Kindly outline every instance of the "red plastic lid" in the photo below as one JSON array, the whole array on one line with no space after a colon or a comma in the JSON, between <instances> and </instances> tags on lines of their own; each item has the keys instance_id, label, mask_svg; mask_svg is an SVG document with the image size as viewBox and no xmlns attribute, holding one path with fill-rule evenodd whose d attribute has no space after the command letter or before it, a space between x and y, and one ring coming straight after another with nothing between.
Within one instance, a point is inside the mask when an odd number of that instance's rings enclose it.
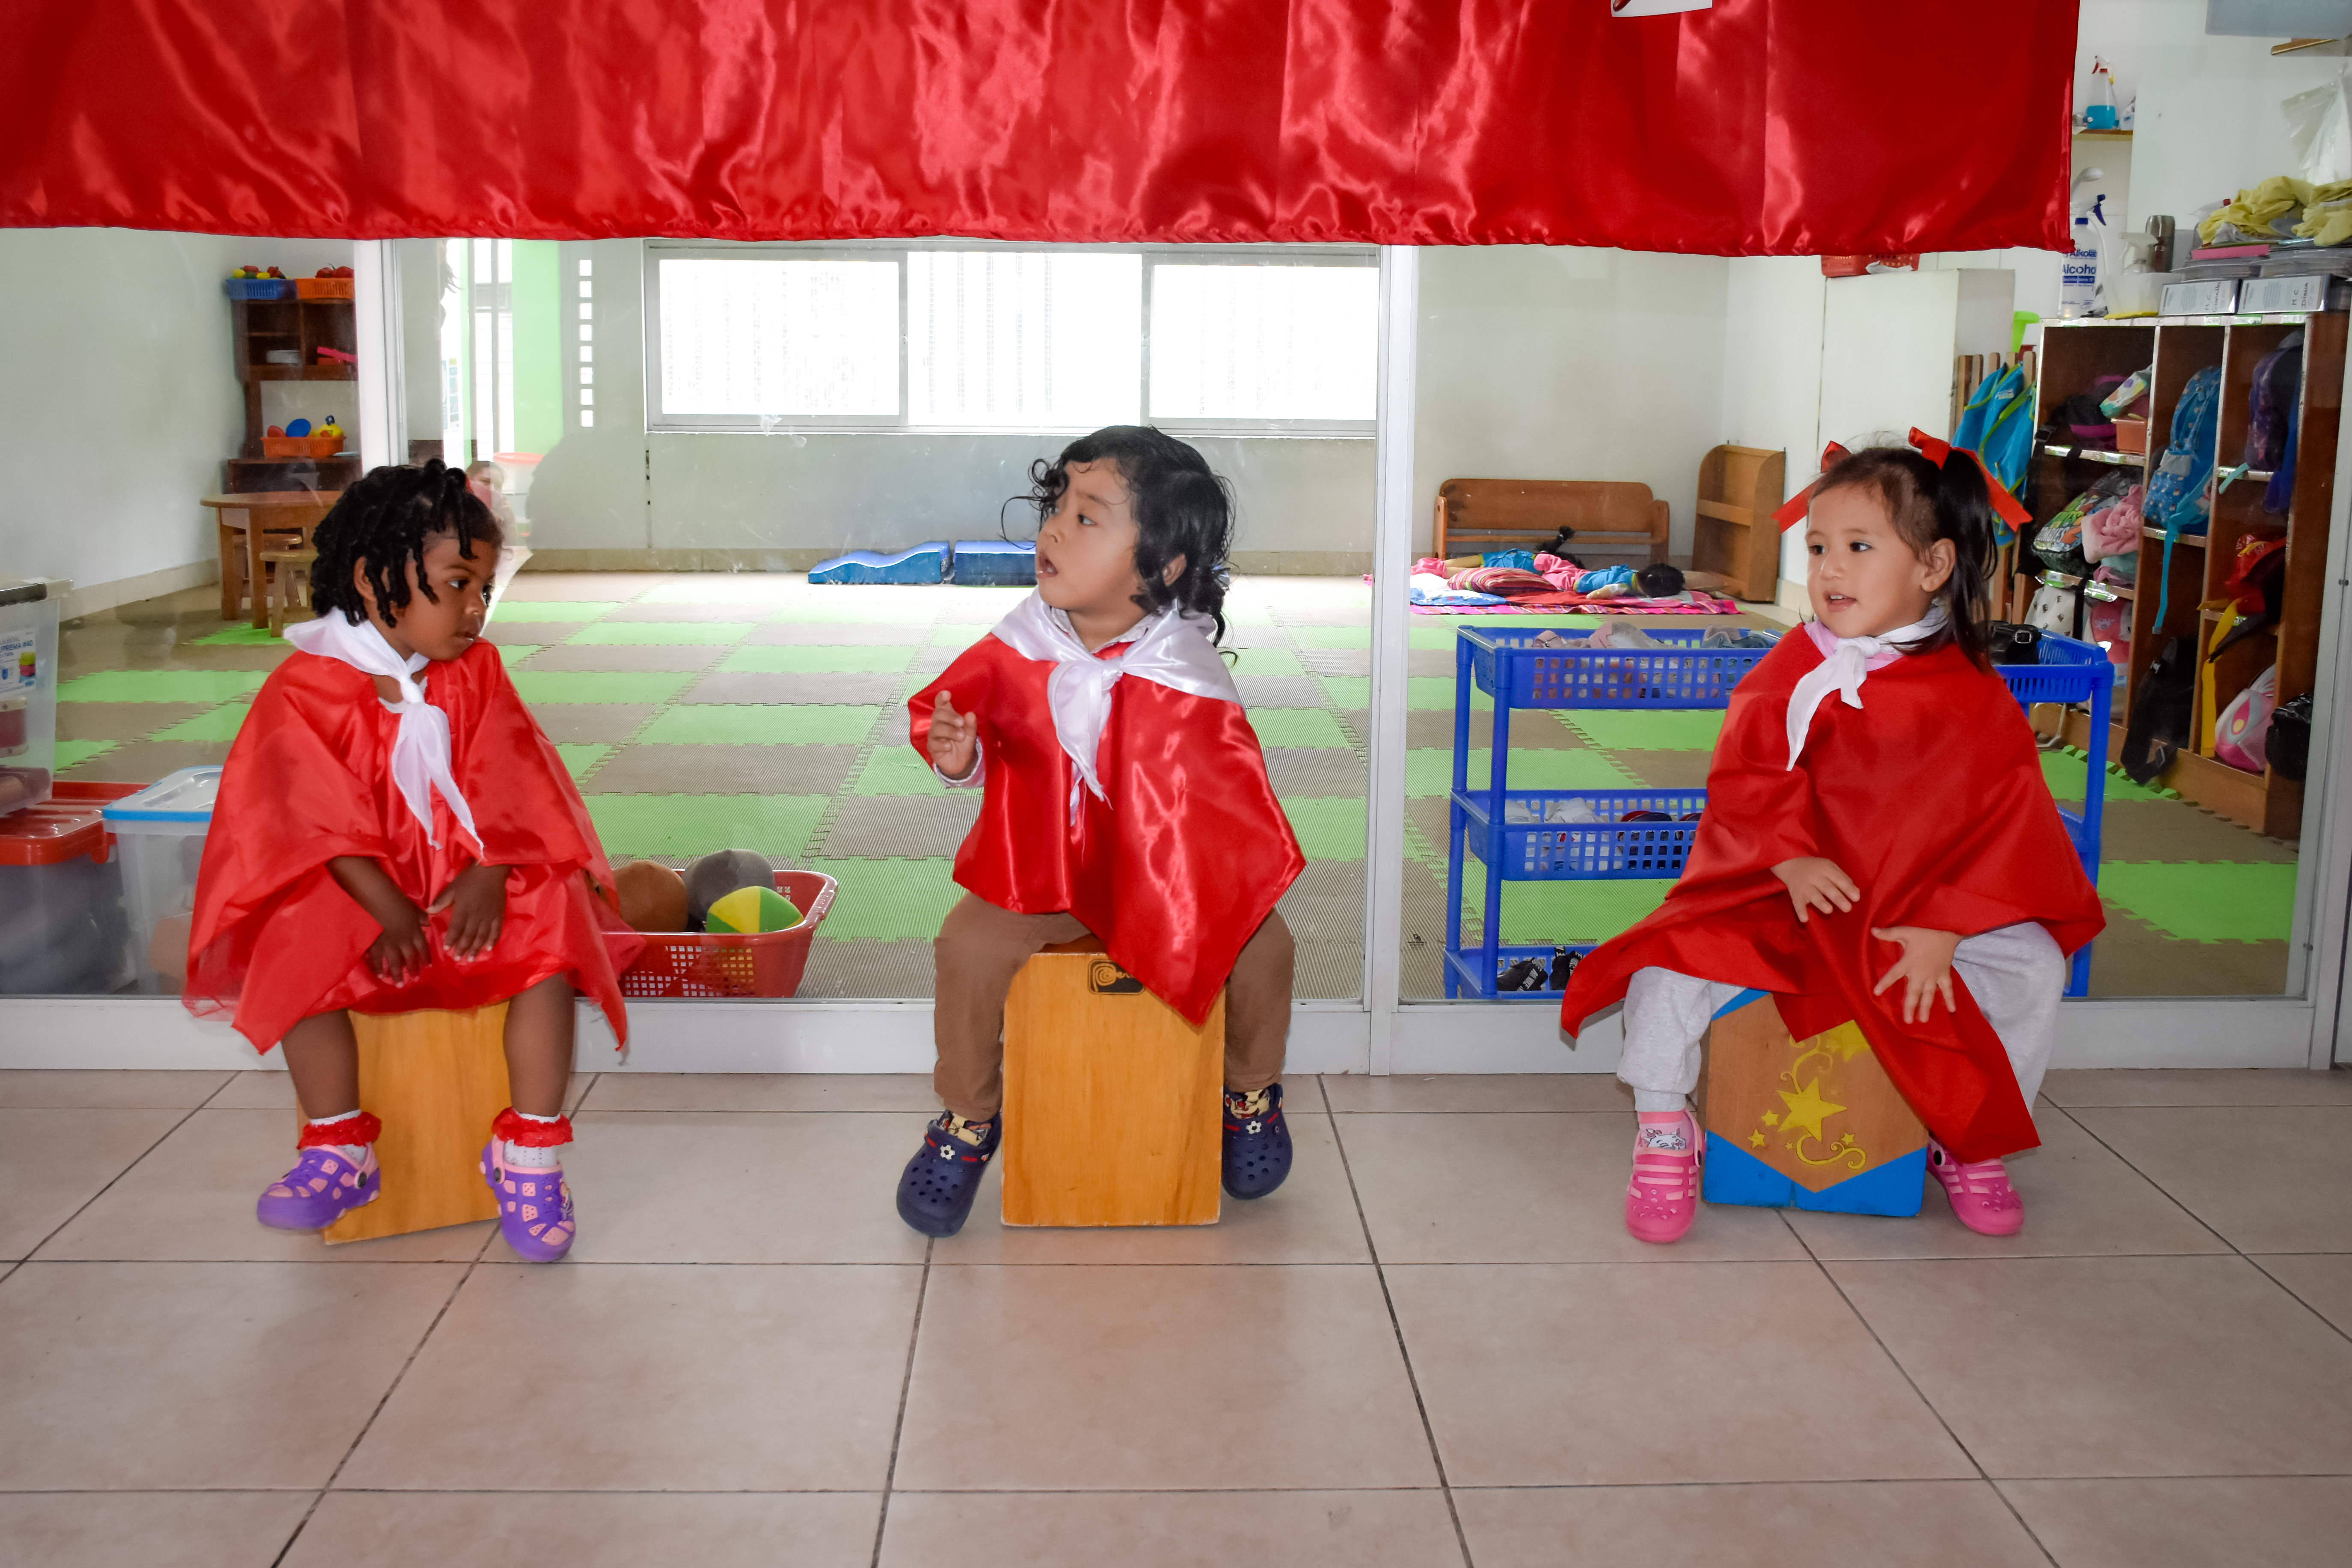
<instances>
[{"instance_id":1,"label":"red plastic lid","mask_svg":"<svg viewBox=\"0 0 2352 1568\"><path fill-rule=\"evenodd\" d=\"M110 782L62 781L54 784L50 799L0 818L0 866L35 866L58 864L85 857L101 864L109 858L109 837L101 815L106 804L136 793L146 785Z\"/></svg>"}]
</instances>

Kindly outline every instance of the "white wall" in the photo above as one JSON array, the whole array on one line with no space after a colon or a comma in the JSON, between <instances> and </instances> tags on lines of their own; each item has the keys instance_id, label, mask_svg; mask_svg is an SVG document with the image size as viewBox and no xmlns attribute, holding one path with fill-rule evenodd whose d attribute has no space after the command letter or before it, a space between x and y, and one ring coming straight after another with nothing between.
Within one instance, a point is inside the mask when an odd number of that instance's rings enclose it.
<instances>
[{"instance_id":1,"label":"white wall","mask_svg":"<svg viewBox=\"0 0 2352 1568\"><path fill-rule=\"evenodd\" d=\"M840 435L646 433L642 246L632 239L564 245L561 275L572 278L582 257L594 260L597 424L583 431L567 416L566 436L540 463L528 500L533 550L556 552L554 563L625 564L626 552L656 552L663 564L783 570L850 549L893 549L936 538L995 538L1005 500L1027 492L1029 463L1058 453L1068 436L844 434ZM1373 441L1361 439L1201 439L1195 444L1235 489L1237 554L1257 568L1358 572L1369 567L1373 514ZM1017 506L1003 512L1005 529L1016 539L1034 531L1034 513ZM612 552L584 561L568 552Z\"/></svg>"},{"instance_id":2,"label":"white wall","mask_svg":"<svg viewBox=\"0 0 2352 1568\"><path fill-rule=\"evenodd\" d=\"M1712 429L1725 366L1726 293L1731 265L1724 258L1595 249L1494 247L1429 249L1421 258L1414 489L1429 503L1444 479L1459 477L1639 480L1671 506L1673 550L1688 552L1699 461L1720 438ZM1413 537L1425 547L1429 523L1422 521Z\"/></svg>"},{"instance_id":3,"label":"white wall","mask_svg":"<svg viewBox=\"0 0 2352 1568\"><path fill-rule=\"evenodd\" d=\"M2129 210L2143 216L2168 213L2183 225L2195 209L2273 174L2292 172L2293 156L2279 104L2289 97L2335 80L2346 59L2270 56L2271 39L2205 36L2205 0L2143 0L2138 8L2138 110L2133 144Z\"/></svg>"},{"instance_id":4,"label":"white wall","mask_svg":"<svg viewBox=\"0 0 2352 1568\"><path fill-rule=\"evenodd\" d=\"M200 582L189 570L218 560L212 521L196 500L222 488L222 459L235 454L244 433L242 393L234 374L224 278L237 264L279 265L290 277L350 260L348 242L268 239L107 229L0 230L0 575L64 576L77 584L77 610L113 604L103 585L172 575Z\"/></svg>"}]
</instances>

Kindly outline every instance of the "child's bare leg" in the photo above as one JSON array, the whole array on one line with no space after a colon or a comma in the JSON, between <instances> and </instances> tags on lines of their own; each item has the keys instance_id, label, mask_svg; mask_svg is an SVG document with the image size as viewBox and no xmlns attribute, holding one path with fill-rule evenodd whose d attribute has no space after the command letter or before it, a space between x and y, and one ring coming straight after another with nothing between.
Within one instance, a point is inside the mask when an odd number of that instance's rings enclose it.
<instances>
[{"instance_id":1,"label":"child's bare leg","mask_svg":"<svg viewBox=\"0 0 2352 1568\"><path fill-rule=\"evenodd\" d=\"M1237 1093L1255 1094L1281 1078L1291 1016L1296 942L1279 912L1269 913L1237 957L1228 979L1224 1088Z\"/></svg>"},{"instance_id":2,"label":"child's bare leg","mask_svg":"<svg viewBox=\"0 0 2352 1568\"><path fill-rule=\"evenodd\" d=\"M348 1012L338 1010L304 1018L288 1030L281 1044L299 1105L307 1118L317 1121L361 1110L354 1031Z\"/></svg>"},{"instance_id":3,"label":"child's bare leg","mask_svg":"<svg viewBox=\"0 0 2352 1568\"><path fill-rule=\"evenodd\" d=\"M574 1049L574 990L566 975L558 974L537 984L510 999L503 1035L513 1109L524 1116L550 1120L562 1116L568 1089Z\"/></svg>"}]
</instances>

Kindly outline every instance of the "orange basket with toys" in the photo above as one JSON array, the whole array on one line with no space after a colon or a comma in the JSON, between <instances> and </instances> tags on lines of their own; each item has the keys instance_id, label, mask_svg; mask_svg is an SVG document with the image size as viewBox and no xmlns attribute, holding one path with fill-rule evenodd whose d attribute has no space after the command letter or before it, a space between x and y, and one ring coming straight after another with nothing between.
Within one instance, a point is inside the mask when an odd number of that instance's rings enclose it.
<instances>
[{"instance_id":1,"label":"orange basket with toys","mask_svg":"<svg viewBox=\"0 0 2352 1568\"><path fill-rule=\"evenodd\" d=\"M803 912L800 922L783 930L759 933L642 932L645 950L619 976L623 995L632 998L779 998L793 996L803 977L814 932L827 913L838 889L835 878L807 869L774 871L776 890ZM622 932L609 932L606 939L617 947L629 939Z\"/></svg>"}]
</instances>

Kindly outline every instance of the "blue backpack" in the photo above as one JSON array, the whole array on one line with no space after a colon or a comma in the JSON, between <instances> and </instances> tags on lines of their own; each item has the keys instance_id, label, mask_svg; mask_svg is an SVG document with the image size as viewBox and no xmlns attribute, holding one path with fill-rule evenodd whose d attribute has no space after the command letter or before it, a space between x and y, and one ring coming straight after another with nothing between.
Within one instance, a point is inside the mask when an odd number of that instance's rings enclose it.
<instances>
[{"instance_id":1,"label":"blue backpack","mask_svg":"<svg viewBox=\"0 0 2352 1568\"><path fill-rule=\"evenodd\" d=\"M2203 534L2209 526L2207 491L2216 461L2221 367L2210 365L2193 374L2183 387L2174 410L2167 448L2151 470L2143 504L2143 514L2150 524L2161 527L2165 534L2163 583L2159 595L2157 624L2162 626L2168 609L2172 548L2179 536Z\"/></svg>"},{"instance_id":2,"label":"blue backpack","mask_svg":"<svg viewBox=\"0 0 2352 1568\"><path fill-rule=\"evenodd\" d=\"M1955 448L1976 451L1993 479L2014 495L2023 481L2032 453L2032 424L2030 413L2031 392L2021 368L2011 366L1980 381L1965 407L1951 443ZM2011 535L2006 523L1996 518L1997 542L2006 544Z\"/></svg>"}]
</instances>

